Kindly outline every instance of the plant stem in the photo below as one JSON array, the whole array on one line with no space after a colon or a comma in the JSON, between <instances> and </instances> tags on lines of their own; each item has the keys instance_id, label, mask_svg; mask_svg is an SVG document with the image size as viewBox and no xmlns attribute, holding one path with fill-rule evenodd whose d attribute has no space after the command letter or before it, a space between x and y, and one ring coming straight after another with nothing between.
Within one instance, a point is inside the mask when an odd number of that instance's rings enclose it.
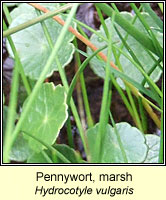
<instances>
[{"instance_id":1,"label":"plant stem","mask_svg":"<svg viewBox=\"0 0 166 200\"><path fill-rule=\"evenodd\" d=\"M139 114L138 114L134 99L133 98L130 90L127 86L126 88L127 93L128 95L128 99L129 97L130 102L133 112L134 115L136 120L136 125L140 130L141 131L143 132L143 130L140 118L139 119Z\"/></svg>"},{"instance_id":2,"label":"plant stem","mask_svg":"<svg viewBox=\"0 0 166 200\"><path fill-rule=\"evenodd\" d=\"M98 163L101 159L102 140L103 140L106 129L107 122L106 120L108 116L109 112L108 114L107 104L109 103L108 100L109 91L110 73L110 62L112 47L112 32L110 33L108 32L109 35L108 40L108 50L107 55L108 59L106 65L105 72L105 76L103 92L102 102L101 107L99 123L99 127L98 129L96 141L95 146L96 155L95 153L96 158L93 159ZM114 17L112 20L112 24L114 21Z\"/></svg>"},{"instance_id":3,"label":"plant stem","mask_svg":"<svg viewBox=\"0 0 166 200\"><path fill-rule=\"evenodd\" d=\"M73 139L72 130L70 118L70 110L68 110L69 116L66 123L67 125L67 133L69 146L72 148L74 148L74 143Z\"/></svg>"},{"instance_id":4,"label":"plant stem","mask_svg":"<svg viewBox=\"0 0 166 200\"><path fill-rule=\"evenodd\" d=\"M74 5L72 4L68 4L64 6L53 11L51 11L48 13L42 15L34 19L28 21L15 27L9 29L3 32L3 37L6 37L19 31L29 27L35 24L43 21L54 16L63 11L67 11L66 10L71 8Z\"/></svg>"},{"instance_id":5,"label":"plant stem","mask_svg":"<svg viewBox=\"0 0 166 200\"><path fill-rule=\"evenodd\" d=\"M161 130L160 145L159 159L159 163L163 163L164 153L164 131L163 133L164 129L164 126L163 128L164 124L163 125L164 121L164 116L162 113L161 118ZM162 93L164 88L163 85L163 79L162 81ZM162 100L162 104L161 109L163 109L163 98Z\"/></svg>"},{"instance_id":6,"label":"plant stem","mask_svg":"<svg viewBox=\"0 0 166 200\"><path fill-rule=\"evenodd\" d=\"M121 152L124 160L124 163L128 163L127 155L126 154L125 149L121 140L120 135L119 133L116 125L111 112L109 112L111 121L115 131L117 137L117 141L118 141Z\"/></svg>"},{"instance_id":7,"label":"plant stem","mask_svg":"<svg viewBox=\"0 0 166 200\"><path fill-rule=\"evenodd\" d=\"M69 104L72 96L73 91L75 87L77 81L80 75L87 66L91 59L99 53L97 52L99 52L106 48L108 46L104 46L104 47L99 48L97 51L93 52L93 54L86 58L79 68L77 72L72 80L71 85L70 83L70 87L68 93L67 100L67 104Z\"/></svg>"},{"instance_id":8,"label":"plant stem","mask_svg":"<svg viewBox=\"0 0 166 200\"><path fill-rule=\"evenodd\" d=\"M109 34L108 29L105 23L101 10L96 6L95 7L96 9L101 23L105 32L105 34L108 40L109 37Z\"/></svg>"},{"instance_id":9,"label":"plant stem","mask_svg":"<svg viewBox=\"0 0 166 200\"><path fill-rule=\"evenodd\" d=\"M4 163L9 162L9 157L11 142L12 133L14 128L15 119L17 104L18 88L19 84L19 80L18 63L18 58L16 57L15 67L14 67L12 80L11 89L10 97L9 108L7 116L7 120L6 124L7 124L5 133L4 148L3 157L3 161Z\"/></svg>"},{"instance_id":10,"label":"plant stem","mask_svg":"<svg viewBox=\"0 0 166 200\"><path fill-rule=\"evenodd\" d=\"M86 131L86 124L85 115L83 101L82 97L81 90L80 80L78 79L76 86L76 90L77 96L78 107L80 118L84 132ZM75 73L78 71L78 67L76 62L75 65Z\"/></svg>"},{"instance_id":11,"label":"plant stem","mask_svg":"<svg viewBox=\"0 0 166 200\"><path fill-rule=\"evenodd\" d=\"M89 161L90 159L89 155L89 151L87 139L86 135L83 128L81 124L80 118L78 114L77 109L74 103L73 99L71 99L70 103L71 109L75 119L77 126L78 129L80 133L81 138L84 148L85 152L87 156L87 160ZM61 66L61 65L57 56L55 56L56 61L60 75L61 79L66 91L67 94L69 90L69 88L68 83L65 75L64 70Z\"/></svg>"},{"instance_id":12,"label":"plant stem","mask_svg":"<svg viewBox=\"0 0 166 200\"><path fill-rule=\"evenodd\" d=\"M143 133L147 133L147 127L148 129L147 124L147 119L146 115L144 111L144 109L141 98L139 96L138 98L139 108L141 119L143 131Z\"/></svg>"},{"instance_id":13,"label":"plant stem","mask_svg":"<svg viewBox=\"0 0 166 200\"><path fill-rule=\"evenodd\" d=\"M86 87L85 81L83 73L84 72L80 73L80 80L82 91L83 97L85 108L86 113L87 117L87 122L89 129L91 126L92 128L94 124L90 109L88 98ZM76 60L78 64L78 65L80 69L81 63L80 57L78 52L76 52ZM77 49L78 46L75 38L74 43Z\"/></svg>"},{"instance_id":14,"label":"plant stem","mask_svg":"<svg viewBox=\"0 0 166 200\"><path fill-rule=\"evenodd\" d=\"M127 102L124 101L124 102L127 106L128 104L130 105L131 109L131 115L137 127L141 130L142 130L142 127L140 121L139 116L137 112L136 105L135 107L135 102L130 91L131 91L129 87L125 84L126 91L129 99L130 103L129 103L127 98L126 97ZM115 48L112 48L114 56L115 57L116 63L119 67L122 72L123 72L123 69L119 59L119 57L116 52ZM119 89L121 87L116 83L118 85ZM122 95L122 99L125 100L123 97ZM116 82L115 80L114 82ZM114 27L115 29L115 26ZM129 106L127 107L128 108Z\"/></svg>"},{"instance_id":15,"label":"plant stem","mask_svg":"<svg viewBox=\"0 0 166 200\"><path fill-rule=\"evenodd\" d=\"M3 5L3 10L5 14L7 20L9 24L10 25L12 21L12 19L10 15L10 13L8 9L8 8L4 2Z\"/></svg>"}]
</instances>

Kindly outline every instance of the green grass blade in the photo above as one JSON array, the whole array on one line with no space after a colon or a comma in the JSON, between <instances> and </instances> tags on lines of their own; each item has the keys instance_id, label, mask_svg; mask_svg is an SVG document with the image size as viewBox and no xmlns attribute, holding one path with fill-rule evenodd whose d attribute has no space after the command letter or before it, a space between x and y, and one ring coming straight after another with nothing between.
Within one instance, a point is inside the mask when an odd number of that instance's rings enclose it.
<instances>
[{"instance_id":1,"label":"green grass blade","mask_svg":"<svg viewBox=\"0 0 166 200\"><path fill-rule=\"evenodd\" d=\"M141 67L144 72L145 74L146 72L144 70L143 66L142 65L139 61L139 58L138 60L135 54L124 39L120 33L116 26L114 26L115 29L120 38L123 43L125 47L128 51L131 56L135 62L137 62L140 67ZM150 83L149 85L153 93L153 95L157 102L160 102L160 98L151 85ZM153 72L154 68L153 69L153 70L152 69L150 74L147 75L151 76L149 75ZM146 78L143 79L146 81Z\"/></svg>"},{"instance_id":2,"label":"green grass blade","mask_svg":"<svg viewBox=\"0 0 166 200\"><path fill-rule=\"evenodd\" d=\"M76 85L76 83L80 75L87 66L90 60L95 56L101 51L107 47L108 46L103 46L105 47L100 48L96 51L83 62L77 72L72 80L72 82L71 82L67 97L67 104L69 105L72 95L74 89ZM87 53L86 55L88 56Z\"/></svg>"},{"instance_id":3,"label":"green grass blade","mask_svg":"<svg viewBox=\"0 0 166 200\"><path fill-rule=\"evenodd\" d=\"M80 79L79 79L80 81L82 92L83 99L85 108L86 115L87 117L87 121L88 127L93 127L94 124L92 116L90 109L90 107L87 93L85 81L84 75L82 70L82 73L80 73ZM81 61L79 53L76 50L75 55L76 60L78 67L78 71L81 65ZM77 48L78 46L77 41L78 40L74 39L74 44Z\"/></svg>"},{"instance_id":4,"label":"green grass blade","mask_svg":"<svg viewBox=\"0 0 166 200\"><path fill-rule=\"evenodd\" d=\"M119 144L119 146L121 150L124 161L124 163L128 163L128 161L126 153L124 149L123 144L121 140L120 135L118 131L114 120L111 112L109 112L110 118L115 131L117 138L117 140Z\"/></svg>"},{"instance_id":5,"label":"green grass blade","mask_svg":"<svg viewBox=\"0 0 166 200\"><path fill-rule=\"evenodd\" d=\"M139 106L139 110L141 118L141 121L143 129L143 133L147 133L148 124L147 123L147 117L144 111L144 109L142 101L140 97L138 99Z\"/></svg>"},{"instance_id":6,"label":"green grass blade","mask_svg":"<svg viewBox=\"0 0 166 200\"><path fill-rule=\"evenodd\" d=\"M163 95L159 88L158 87L153 81L141 67L142 66L138 65L139 64L135 62L128 54L124 52L118 47L114 45L114 47L124 55L127 59L131 61L132 64L133 62L133 66L134 64L136 68L137 66L137 68L142 74L146 79L148 83L152 85L152 86L159 95L160 96L162 97Z\"/></svg>"},{"instance_id":7,"label":"green grass blade","mask_svg":"<svg viewBox=\"0 0 166 200\"><path fill-rule=\"evenodd\" d=\"M162 13L163 13L163 7L164 3L158 3L159 6Z\"/></svg>"},{"instance_id":8,"label":"green grass blade","mask_svg":"<svg viewBox=\"0 0 166 200\"><path fill-rule=\"evenodd\" d=\"M71 8L74 5L72 4L68 4L66 5L61 7L53 11L51 11L36 18L28 21L24 23L10 29L7 29L9 30L3 32L3 37L7 37L7 36L15 33L19 31L29 27L37 23L41 22L58 14L61 12Z\"/></svg>"},{"instance_id":9,"label":"green grass blade","mask_svg":"<svg viewBox=\"0 0 166 200\"><path fill-rule=\"evenodd\" d=\"M10 25L12 21L11 15L10 17L10 13L8 9L8 8L4 2L3 5L3 10L5 14L7 20Z\"/></svg>"},{"instance_id":10,"label":"green grass blade","mask_svg":"<svg viewBox=\"0 0 166 200\"><path fill-rule=\"evenodd\" d=\"M160 146L159 159L159 163L163 163L164 159L163 161L164 157L164 131L163 133L164 129L164 126L163 128L164 124L163 125L164 121L164 116L162 113L161 118L161 131L160 142ZM163 80L162 82L162 93L164 89L163 84ZM163 98L162 100L162 104L161 108L163 111Z\"/></svg>"},{"instance_id":11,"label":"green grass blade","mask_svg":"<svg viewBox=\"0 0 166 200\"><path fill-rule=\"evenodd\" d=\"M3 162L5 163L9 162L9 156L11 144L11 139L14 127L15 121L15 117L17 105L17 98L18 94L19 78L18 62L18 58L16 56L16 60L13 72L12 82L11 87L10 97L9 108L7 116L6 129L5 134L4 145L3 158Z\"/></svg>"},{"instance_id":12,"label":"green grass blade","mask_svg":"<svg viewBox=\"0 0 166 200\"><path fill-rule=\"evenodd\" d=\"M161 58L159 59L163 60L163 50L158 41L156 37L152 31L148 24L144 18L141 14L140 11L139 11L134 3L130 3L130 4L132 8L133 9L140 20L141 24L142 23L150 37L152 41L154 47L156 51L156 54L158 51L158 54L157 55Z\"/></svg>"},{"instance_id":13,"label":"green grass blade","mask_svg":"<svg viewBox=\"0 0 166 200\"><path fill-rule=\"evenodd\" d=\"M111 17L112 17L113 13L115 13L115 18L115 22L121 26L125 31L133 37L141 44L146 48L153 52L154 53L158 56L159 56L159 53L157 52L151 39L143 33L141 32L136 28L129 22L125 19L118 13L116 13L115 12L110 6L104 3L96 3L95 5L101 9L105 14Z\"/></svg>"},{"instance_id":14,"label":"green grass blade","mask_svg":"<svg viewBox=\"0 0 166 200\"><path fill-rule=\"evenodd\" d=\"M157 26L158 24L158 26L163 32L163 22L162 21L152 9L149 3L141 3L142 7L144 8L147 13L149 13L150 16L156 24Z\"/></svg>"},{"instance_id":15,"label":"green grass blade","mask_svg":"<svg viewBox=\"0 0 166 200\"><path fill-rule=\"evenodd\" d=\"M103 92L101 107L100 114L99 122L99 126L96 139L95 146L95 150L96 152L95 157L94 159L96 163L100 162L101 158L102 151L101 153L102 145L102 140L103 140L106 129L107 122L106 119L108 118L109 112L107 108L109 93L110 75L110 63L112 47L112 32L113 24L112 27L109 33L108 42L109 40L108 44L107 59L105 71L105 76ZM113 17L111 21L112 22L111 24L115 23L114 22L114 14Z\"/></svg>"},{"instance_id":16,"label":"green grass blade","mask_svg":"<svg viewBox=\"0 0 166 200\"><path fill-rule=\"evenodd\" d=\"M109 37L109 33L106 25L101 11L97 6L95 6L99 17L101 23L105 32L105 35L107 36L107 40Z\"/></svg>"}]
</instances>

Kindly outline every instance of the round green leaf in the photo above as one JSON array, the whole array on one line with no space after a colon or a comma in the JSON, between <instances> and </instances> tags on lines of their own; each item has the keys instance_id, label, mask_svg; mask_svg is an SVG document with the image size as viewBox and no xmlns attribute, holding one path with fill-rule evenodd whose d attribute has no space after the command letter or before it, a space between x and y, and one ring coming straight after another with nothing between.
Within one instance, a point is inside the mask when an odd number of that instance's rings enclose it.
<instances>
[{"instance_id":1,"label":"round green leaf","mask_svg":"<svg viewBox=\"0 0 166 200\"><path fill-rule=\"evenodd\" d=\"M125 153L128 161L128 163L140 163L144 161L146 156L147 150L147 146L145 143L145 138L143 134L136 128L132 126L125 122L120 122L122 123L117 123L116 126L122 145L123 148L121 149L119 140L118 139L117 134L115 130L112 126L108 124L106 130L106 132L102 135L105 135L103 139L102 140L102 146L101 150L102 154L101 159L101 163L124 163L124 159L122 151ZM98 129L99 123L92 128L87 131L88 141L89 146L92 159L92 162L96 162L93 160L94 154L95 156L95 151L94 147Z\"/></svg>"},{"instance_id":2,"label":"round green leaf","mask_svg":"<svg viewBox=\"0 0 166 200\"><path fill-rule=\"evenodd\" d=\"M47 83L42 85L35 100L32 104L28 114L27 115L22 126L21 130L31 134L38 138L44 142L49 145L52 145L55 141L57 137L60 130L64 124L66 120L68 115L67 110L66 97L65 88L60 85L56 86L56 87L51 83ZM40 143L30 137L25 135L25 136L28 140L28 141L30 148L37 152L38 152L43 149L44 149L44 146ZM24 106L22 107L26 106L26 101Z\"/></svg>"},{"instance_id":3,"label":"round green leaf","mask_svg":"<svg viewBox=\"0 0 166 200\"><path fill-rule=\"evenodd\" d=\"M48 58L50 55L52 50L48 43L40 23L39 23L20 31L12 35L11 36L15 45L20 58L26 75L33 79L38 79L46 63ZM34 8L26 4L21 4L18 8L14 9L11 13L13 20L9 28L11 28L37 17L37 15ZM61 46L57 54L62 67L64 67L71 61L74 51L74 46L71 42L74 38L73 34L68 32L65 37ZM45 23L51 38L54 44L55 44L62 28L62 26L52 19L48 19L44 21ZM57 64L55 60L50 67L47 77L51 76L53 72L58 70ZM7 47L10 55L13 57L12 51L8 42L7 43ZM52 7L49 5L45 5L43 6L48 7L53 9L55 10L57 6L53 6L56 5L54 3ZM66 17L58 15L65 21ZM75 23L70 24L75 28Z\"/></svg>"},{"instance_id":4,"label":"round green leaf","mask_svg":"<svg viewBox=\"0 0 166 200\"><path fill-rule=\"evenodd\" d=\"M148 151L146 159L144 162L145 163L158 163L159 158L160 142L160 137L156 135L148 134L145 136L147 147L148 145Z\"/></svg>"},{"instance_id":5,"label":"round green leaf","mask_svg":"<svg viewBox=\"0 0 166 200\"><path fill-rule=\"evenodd\" d=\"M155 62L145 50L143 46L132 37L129 35L126 41L129 46L132 50L142 65L144 69L147 73L151 70ZM124 73L139 83L143 81L144 77L140 71L123 55L121 53L120 59L119 59L121 64L123 68ZM100 60L96 57L90 61L90 65L92 69L99 77L104 78L105 76L105 62ZM154 29L158 27L157 26L149 15L148 13L142 13L142 15L156 36L161 46L163 46L163 34ZM101 38L94 34L93 34L90 39L90 40L93 44L99 48L100 48L106 45L106 42ZM122 44L121 40L118 35L115 29L113 29L112 32L112 40L115 44L116 46L120 47ZM150 77L155 82L159 79L162 72L158 66L153 72ZM137 18L134 24L134 26L142 32L147 35L148 34L138 18ZM131 13L125 12L121 12L121 15L130 22L132 22L134 16L131 15ZM126 34L126 33L119 25L115 23L116 26L123 37L124 38ZM105 21L106 25L108 29L109 30L111 26L111 21L108 17ZM106 38L106 36L102 24L98 32ZM90 56L92 54L92 50L89 48L87 48L87 52ZM129 55L130 55L126 48L124 46L123 51ZM115 59L113 54L112 53L111 60L115 63ZM122 81L118 81L119 85L122 87L124 86ZM105 49L102 51L106 56L107 54L107 49ZM153 56L157 59L157 58L154 54Z\"/></svg>"},{"instance_id":6,"label":"round green leaf","mask_svg":"<svg viewBox=\"0 0 166 200\"><path fill-rule=\"evenodd\" d=\"M10 160L16 161L23 162L32 154L32 150L30 149L27 141L23 136L22 134L19 134L15 142L14 141L14 145L12 147L10 154Z\"/></svg>"}]
</instances>

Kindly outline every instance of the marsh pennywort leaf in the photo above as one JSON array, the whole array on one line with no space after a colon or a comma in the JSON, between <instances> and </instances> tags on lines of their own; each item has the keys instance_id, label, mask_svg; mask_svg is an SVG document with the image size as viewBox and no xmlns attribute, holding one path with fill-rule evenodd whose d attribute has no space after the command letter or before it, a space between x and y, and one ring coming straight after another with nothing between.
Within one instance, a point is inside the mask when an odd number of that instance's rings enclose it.
<instances>
[{"instance_id":1,"label":"marsh pennywort leaf","mask_svg":"<svg viewBox=\"0 0 166 200\"><path fill-rule=\"evenodd\" d=\"M13 146L12 147L10 154L10 160L23 162L24 161L27 159L32 152L28 145L28 143L23 137L21 134L19 134L15 141ZM3 133L5 133L6 128L6 124L8 109L8 107L4 105L3 108ZM17 119L17 114L15 116Z\"/></svg>"},{"instance_id":2,"label":"marsh pennywort leaf","mask_svg":"<svg viewBox=\"0 0 166 200\"><path fill-rule=\"evenodd\" d=\"M143 134L136 128L125 122L120 122L122 123L117 123L116 126L118 132L123 146L123 150L125 153L129 164L130 163L140 163L144 161L146 156L147 150L147 146L145 143L145 138ZM102 140L102 146L101 153L102 151L101 159L100 163L124 163L124 159L122 151L119 144L115 129L110 125L108 124L106 129L105 136ZM88 141L89 146L91 155L92 162L96 162L93 159L95 153L94 144L95 146L96 135L98 131L98 124L95 125L95 126L87 131Z\"/></svg>"},{"instance_id":3,"label":"marsh pennywort leaf","mask_svg":"<svg viewBox=\"0 0 166 200\"><path fill-rule=\"evenodd\" d=\"M52 50L48 43L43 31L42 27L40 23L39 23L16 33L11 36L15 45L19 55L26 75L33 79L38 79L43 69ZM21 4L18 8L14 9L11 13L12 19L13 19L11 25L8 27L10 28L14 27L27 21L37 17L37 15L34 8L27 4ZM74 38L73 34L68 32L65 37L61 46L58 52L58 58L63 68L71 61L74 50L74 46L71 42ZM55 20L51 19L47 19L45 22L47 28L51 38L54 44L55 44L62 28L62 26L58 24ZM57 65L55 60L51 66L48 73L47 72L47 77L51 76L53 72L58 70ZM51 10L55 9L58 7L56 3L51 5L45 3L44 6ZM12 51L8 42L7 43L7 47L10 55L13 57ZM64 21L66 17L59 15ZM75 28L75 23L70 24Z\"/></svg>"},{"instance_id":4,"label":"marsh pennywort leaf","mask_svg":"<svg viewBox=\"0 0 166 200\"><path fill-rule=\"evenodd\" d=\"M12 147L10 154L10 160L15 161L23 162L31 155L33 151L30 149L27 141L23 136L22 134L19 134L15 142L14 141L14 145Z\"/></svg>"},{"instance_id":5,"label":"marsh pennywort leaf","mask_svg":"<svg viewBox=\"0 0 166 200\"><path fill-rule=\"evenodd\" d=\"M66 97L65 88L60 85L56 86L56 87L51 83L46 83L41 86L41 87L38 93L37 97L32 104L28 114L27 115L22 126L21 130L31 134L43 141L48 145L52 145L55 141L57 137L60 130L64 124L66 120L68 115L67 110ZM37 152L41 151L44 147L44 146L32 138L28 136L24 135L28 140L28 141L30 148ZM26 106L27 99L24 104L23 109L24 111L24 106Z\"/></svg>"},{"instance_id":6,"label":"marsh pennywort leaf","mask_svg":"<svg viewBox=\"0 0 166 200\"><path fill-rule=\"evenodd\" d=\"M134 38L129 35L126 41L144 68L144 70L148 73L152 68L155 62L145 50L143 46L137 42ZM143 82L144 77L138 69L123 55L121 55L120 58L120 62L123 68L124 73L139 83ZM99 77L104 78L105 76L105 62L101 61L95 57L90 61L90 65L92 69ZM158 31L154 30L157 29L157 25L155 24L154 23L150 16L146 13L142 13L143 16L148 24L152 29L152 30L156 36L161 46L163 45L163 34ZM90 39L91 42L99 48L107 44L105 41L94 34L93 34ZM161 71L159 67L156 67L156 68L150 76L155 83L158 79L159 79L162 72ZM122 43L117 33L114 28L113 32L112 37L113 42L117 42L115 43L119 48L122 44ZM141 23L138 18L137 18L134 24L135 27L137 28L146 35L147 35L147 33L145 29ZM133 16L129 13L125 12L121 12L121 15L130 22L132 22L134 16ZM120 32L124 39L126 33L119 25L115 23L116 26ZM108 17L105 21L106 25L108 29L108 31L111 26L111 21ZM98 32L104 36L105 37L106 37L102 24ZM92 54L92 53L91 49L87 48L88 55ZM106 49L102 51L106 56L107 54L107 49ZM123 51L129 54L126 48L124 46ZM118 81L119 85L123 87L123 82ZM112 55L112 61L115 62L115 60L113 54ZM156 57L155 54L154 57Z\"/></svg>"},{"instance_id":7,"label":"marsh pennywort leaf","mask_svg":"<svg viewBox=\"0 0 166 200\"><path fill-rule=\"evenodd\" d=\"M148 151L146 159L145 159L144 163L158 163L159 157L160 141L160 137L156 135L148 134L146 136L145 134L146 143L148 147Z\"/></svg>"}]
</instances>

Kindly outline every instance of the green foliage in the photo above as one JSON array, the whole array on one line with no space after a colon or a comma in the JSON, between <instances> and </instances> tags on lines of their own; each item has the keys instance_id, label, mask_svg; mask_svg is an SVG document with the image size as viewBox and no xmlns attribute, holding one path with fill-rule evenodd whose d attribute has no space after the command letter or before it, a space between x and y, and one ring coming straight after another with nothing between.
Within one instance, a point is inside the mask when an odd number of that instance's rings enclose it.
<instances>
[{"instance_id":1,"label":"green foliage","mask_svg":"<svg viewBox=\"0 0 166 200\"><path fill-rule=\"evenodd\" d=\"M43 84L39 91L35 100L31 105L31 107L26 117L22 126L21 130L36 136L38 138L44 141L49 145L52 145L55 141L57 137L60 130L64 124L66 120L68 115L67 111L66 96L64 87L63 87L59 85L55 87L52 83L45 83L47 84ZM32 138L29 137L27 138L30 148L37 152L41 151L44 147L39 143ZM23 112L26 105L26 100L23 107Z\"/></svg>"},{"instance_id":2,"label":"green foliage","mask_svg":"<svg viewBox=\"0 0 166 200\"><path fill-rule=\"evenodd\" d=\"M11 36L17 50L24 69L26 75L33 79L38 79L43 69L52 50L49 45L43 31L41 24L37 24L14 34ZM11 13L12 18L12 22L9 28L11 28L23 23L36 17L37 15L34 8L26 4L21 4L19 7L14 9ZM74 51L74 45L70 42L75 38L72 34L68 32L65 37L61 46L58 52L58 58L63 68L71 61ZM54 44L55 44L62 28L63 27L52 19L45 20L46 25L49 33ZM55 59L50 67L48 72L47 77L51 76L53 72L58 70L57 65ZM58 7L57 4L51 4L47 5L48 9L52 10ZM10 54L13 58L13 54L11 49L9 43L7 43L7 47ZM60 17L64 20L66 20L66 17ZM75 29L75 25L73 22L72 25Z\"/></svg>"},{"instance_id":3,"label":"green foliage","mask_svg":"<svg viewBox=\"0 0 166 200\"><path fill-rule=\"evenodd\" d=\"M106 131L104 134L104 138L102 138L102 145L101 154L101 158L100 162L105 163L124 163L124 159L122 151L124 151L126 155L129 164L130 163L139 163L143 162L146 156L147 148L145 141L144 135L137 129L135 127L131 127L128 123L122 122L117 124L116 125L117 131L120 137L120 139L122 144L122 148L121 146L117 134L115 130L112 126L108 124L107 127ZM93 160L94 154L97 152L94 148L94 141L95 141L98 128L98 123L96 126L91 129L89 129L87 133L89 145L92 157L92 162L96 162Z\"/></svg>"},{"instance_id":4,"label":"green foliage","mask_svg":"<svg viewBox=\"0 0 166 200\"><path fill-rule=\"evenodd\" d=\"M152 66L156 63L154 61L143 46L131 36L128 36L126 41L129 46L135 54L139 60L139 61L142 65L146 73L148 73L154 67ZM120 55L119 62L121 63L124 73L137 82L140 83L144 80L144 76L142 74L124 55ZM90 62L92 70L100 77L103 78L105 77L105 66L104 62L100 60L95 57ZM103 39L93 34L90 39L92 43L96 45L99 49L100 48L107 44ZM151 77L154 82L156 82L160 77L162 72L159 67L156 67L154 71L152 72L150 77ZM112 39L118 47L121 47L122 43L120 38L118 34L114 28L113 30ZM151 27L153 27L153 29L157 28L150 16L146 13L142 13L142 15L149 25ZM146 31L141 23L138 18L134 23L134 27L138 28L141 32L147 35ZM125 19L130 22L132 22L133 18L133 16L129 13L125 12L121 12L120 15ZM163 39L163 34L155 30L153 30L154 33L161 45L162 45ZM126 33L119 25L115 23L116 26L123 37L125 37ZM108 29L111 27L111 22L110 18L105 19L105 23ZM103 26L101 26L99 31L98 32L104 36L105 37L106 37L105 32ZM130 54L126 48L124 46L123 51L129 55L131 55ZM91 49L87 47L87 51L90 56L92 53ZM124 88L124 84L120 81L118 79L118 83ZM102 51L106 56L107 54L107 49L106 49ZM115 62L114 54L112 54L111 58L113 58L112 61Z\"/></svg>"},{"instance_id":5,"label":"green foliage","mask_svg":"<svg viewBox=\"0 0 166 200\"><path fill-rule=\"evenodd\" d=\"M10 99L11 108L3 105L3 133L7 127L6 119L9 118L8 123L11 126L4 145L5 153L4 155L6 163L12 161L28 163L83 163L87 162L98 163L158 163L159 157L159 151L161 151L162 137L150 134L145 135L141 131L141 127L146 119L144 116L145 99L142 94L145 94L157 102L160 107L162 97L162 93L155 83L160 77L162 73L162 62L161 57L156 51L157 47L163 46L162 22L155 14L149 5L142 5L148 13L140 13L137 9L138 15L133 21L134 16L129 13L115 11L105 3L98 3L96 5L102 24L98 31L94 30L86 25L83 25L94 32L89 41L83 37L83 30L81 30L83 41L87 46L96 46L96 51L87 48L87 54L79 49L76 39L75 42L76 49L72 43L74 35L68 31L69 24L76 30L76 23L81 24L78 20L72 19L79 4L73 4L70 14L59 14L58 16L65 21L64 28L51 18L44 21L44 25L38 23L15 33L8 37L7 46L9 53L16 61L13 76L13 80L17 80L17 85L13 84ZM99 122L94 127L92 122L87 128L80 122L85 121L83 110L79 109L79 114L72 98L73 92L80 75L83 81L83 71L89 63L95 74L104 79L102 103ZM116 89L121 92L122 99L128 106L131 116L135 119L135 113L140 116L140 125L139 129L125 122L115 124L113 118L111 118L112 127L109 123L108 114L112 116L110 108L110 104L112 95L112 83L116 85ZM84 152L79 152L65 144L55 144L61 129L65 124L72 140L72 133L70 121L69 110L71 110L84 147ZM9 29L28 21L37 18L36 10L31 6L22 2L9 14L8 8L4 6L4 11L10 21ZM76 59L76 63L80 67L73 77L69 88L65 72L64 67L71 62L75 49L78 51ZM19 95L17 100L19 74L22 64L26 76L31 84L31 88L28 93L28 98L25 94L25 84L20 86ZM63 85L56 86L52 83L43 83L46 78L52 75L54 71L59 71ZM89 109L86 113L86 118L93 120L90 114L90 109L88 102L88 96L86 91L85 82L81 82L82 90L86 97L84 101L85 110ZM40 3L40 5L52 11L61 7L60 3ZM134 112L133 106L137 111L137 103L130 93L131 92L140 99L139 104L141 112ZM120 71L111 68L110 60L123 70ZM125 80L125 87L129 87L127 91L128 98L120 87L124 88L124 84L121 79ZM87 58L82 64L79 53L83 54ZM111 18L104 20L101 10ZM152 114L154 114L149 105L154 105L148 99L148 108ZM106 57L105 61L101 60L101 51ZM83 160L82 155L85 151L87 161ZM150 33L147 32L146 27L151 29ZM118 78L119 87L114 78ZM3 94L3 104L6 102ZM5 31L8 29L4 22ZM155 107L162 112L162 108ZM74 141L72 141L72 147L74 147ZM10 7L10 2L6 4ZM149 85L150 89L145 88ZM12 118L9 116L12 112ZM14 114L17 110L18 114ZM135 20L134 24L131 23Z\"/></svg>"},{"instance_id":6,"label":"green foliage","mask_svg":"<svg viewBox=\"0 0 166 200\"><path fill-rule=\"evenodd\" d=\"M56 161L53 163L64 163L64 161L57 157L56 154L54 154L50 151L47 150L46 152L45 150L38 153L34 153L28 158L27 163L48 163L48 159L50 159L50 160L52 159ZM55 146L53 147L57 150L63 155L68 158L68 160L72 163L82 163L84 162L78 152L77 152L73 149L68 146L69 145L62 144L58 144L54 145ZM45 156L47 155L48 157Z\"/></svg>"},{"instance_id":7,"label":"green foliage","mask_svg":"<svg viewBox=\"0 0 166 200\"><path fill-rule=\"evenodd\" d=\"M149 135L145 135L146 143L148 146L148 152L145 160L144 163L158 163L159 156L160 142L160 137L156 135L148 134Z\"/></svg>"},{"instance_id":8,"label":"green foliage","mask_svg":"<svg viewBox=\"0 0 166 200\"><path fill-rule=\"evenodd\" d=\"M30 148L28 144L27 139L26 141L22 134L19 134L16 141L15 142L11 150L10 155L10 160L20 162L25 162L32 153L33 152Z\"/></svg>"},{"instance_id":9,"label":"green foliage","mask_svg":"<svg viewBox=\"0 0 166 200\"><path fill-rule=\"evenodd\" d=\"M5 133L6 129L6 122L7 118L8 108L7 106L3 106L3 133Z\"/></svg>"},{"instance_id":10,"label":"green foliage","mask_svg":"<svg viewBox=\"0 0 166 200\"><path fill-rule=\"evenodd\" d=\"M160 137L151 134L145 135L138 130L137 128L133 127L127 123L125 122L120 122L122 123L117 123L115 128L114 129L111 125L107 124L107 130L102 139L101 158L100 162L103 163L125 163L125 159L124 155L126 156L128 163L157 163L158 161L159 150L160 142ZM93 162L97 162L93 158L95 158L96 150L94 147L94 141L96 140L99 124L96 124L93 128L89 129L87 133L88 137L88 141L92 158L92 161Z\"/></svg>"}]
</instances>

